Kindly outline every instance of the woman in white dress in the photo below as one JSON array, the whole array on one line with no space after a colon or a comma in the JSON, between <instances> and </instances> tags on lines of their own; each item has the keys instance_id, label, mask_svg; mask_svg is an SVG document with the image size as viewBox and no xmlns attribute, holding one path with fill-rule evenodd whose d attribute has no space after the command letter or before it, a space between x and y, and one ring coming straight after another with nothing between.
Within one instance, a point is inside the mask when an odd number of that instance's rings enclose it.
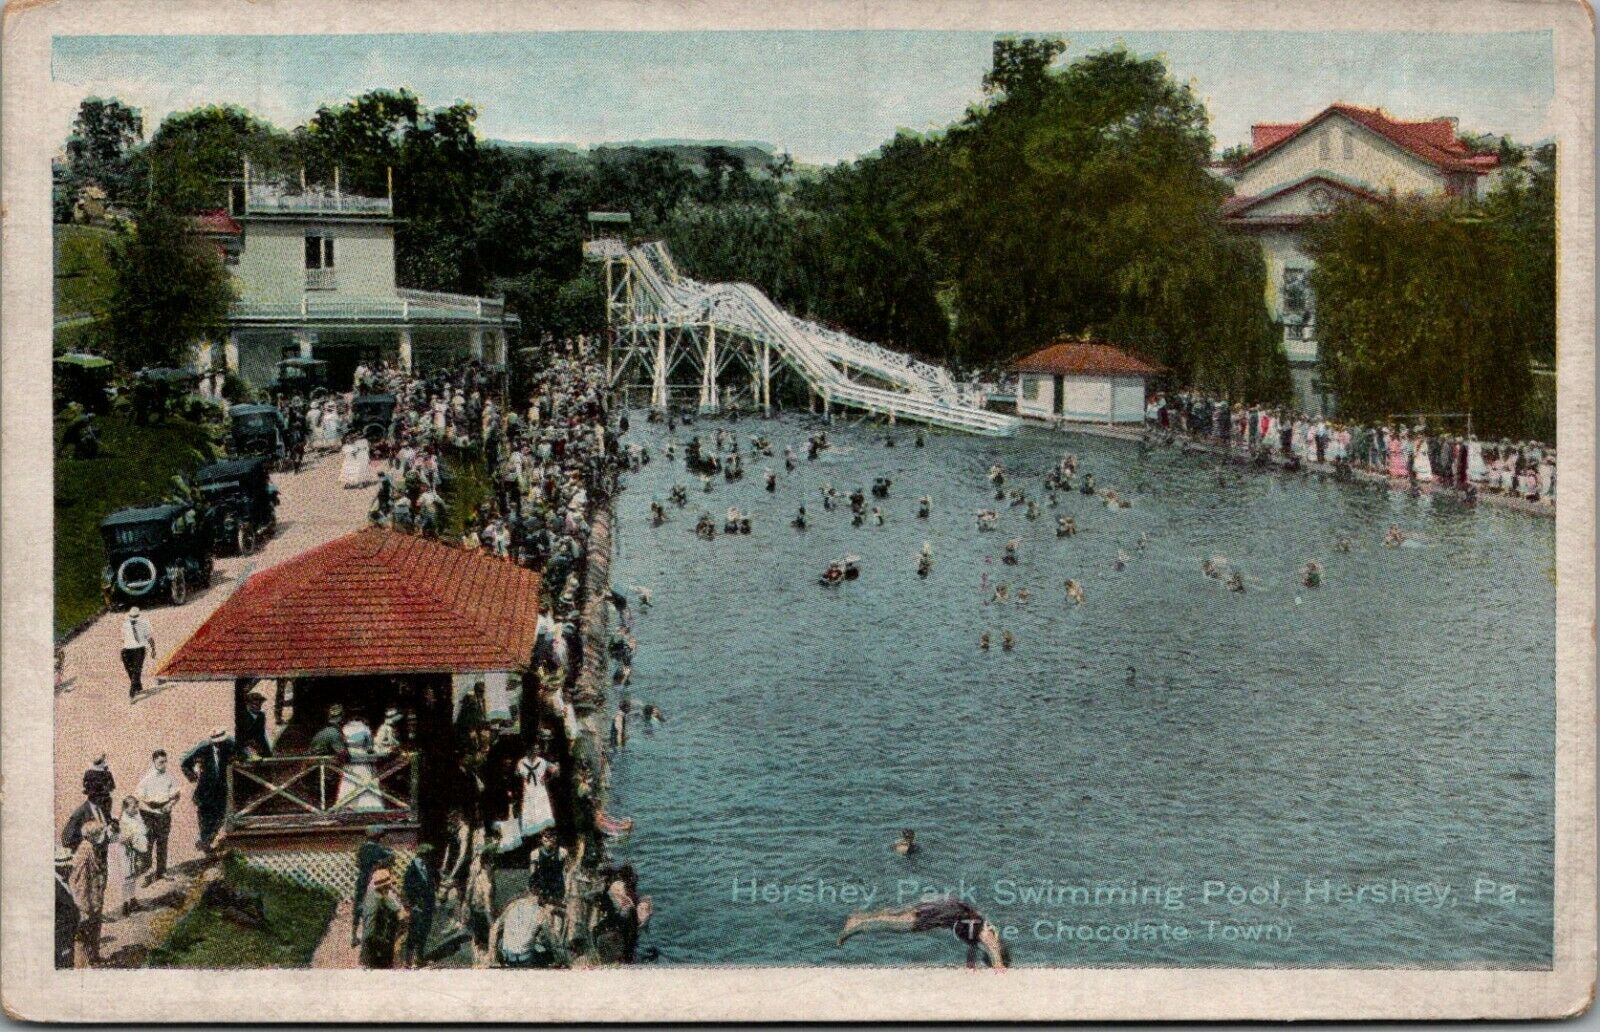
<instances>
[{"instance_id":1,"label":"woman in white dress","mask_svg":"<svg viewBox=\"0 0 1600 1032\"><path fill-rule=\"evenodd\" d=\"M320 423L317 428L316 439L318 447L328 450L333 450L339 447L340 435L340 422L337 402L330 399L322 403Z\"/></svg>"},{"instance_id":2,"label":"woman in white dress","mask_svg":"<svg viewBox=\"0 0 1600 1032\"><path fill-rule=\"evenodd\" d=\"M355 439L347 442L342 447L341 481L343 488L361 487L364 480L364 472Z\"/></svg>"},{"instance_id":3,"label":"woman in white dress","mask_svg":"<svg viewBox=\"0 0 1600 1032\"><path fill-rule=\"evenodd\" d=\"M516 772L523 786L520 811L521 831L524 841L536 836L545 828L554 826L555 820L547 786L549 781L558 771L558 767L539 754L537 746L533 746L517 765Z\"/></svg>"},{"instance_id":4,"label":"woman in white dress","mask_svg":"<svg viewBox=\"0 0 1600 1032\"><path fill-rule=\"evenodd\" d=\"M1427 438L1418 433L1413 439L1413 469L1416 481L1420 483L1432 482L1433 476L1429 447Z\"/></svg>"},{"instance_id":5,"label":"woman in white dress","mask_svg":"<svg viewBox=\"0 0 1600 1032\"><path fill-rule=\"evenodd\" d=\"M369 726L358 718L353 718L340 728L350 760L344 766L336 802L343 811L368 811L385 809L385 803L374 784L374 771L371 762L374 757L374 736Z\"/></svg>"}]
</instances>

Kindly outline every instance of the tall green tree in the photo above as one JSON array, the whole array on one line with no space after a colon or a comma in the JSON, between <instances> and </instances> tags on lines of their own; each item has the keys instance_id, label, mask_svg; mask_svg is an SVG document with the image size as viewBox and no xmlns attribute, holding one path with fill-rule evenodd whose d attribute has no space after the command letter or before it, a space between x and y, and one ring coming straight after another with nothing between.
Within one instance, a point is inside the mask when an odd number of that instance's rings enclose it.
<instances>
[{"instance_id":1,"label":"tall green tree","mask_svg":"<svg viewBox=\"0 0 1600 1032\"><path fill-rule=\"evenodd\" d=\"M1493 434L1519 434L1530 380L1528 335L1521 328L1513 248L1499 226L1484 218L1470 203L1456 200L1392 199L1388 202L1347 204L1311 231L1307 248L1316 265L1310 276L1318 307L1318 324L1324 374L1338 392L1342 414L1359 421L1386 421L1400 413L1471 413L1475 429Z\"/></svg>"},{"instance_id":2,"label":"tall green tree","mask_svg":"<svg viewBox=\"0 0 1600 1032\"><path fill-rule=\"evenodd\" d=\"M70 196L87 186L96 186L104 190L112 203L128 205L134 198L134 171L131 160L133 152L143 139L143 118L137 111L115 99L89 97L81 102L65 146L66 163L64 175Z\"/></svg>"},{"instance_id":3,"label":"tall green tree","mask_svg":"<svg viewBox=\"0 0 1600 1032\"><path fill-rule=\"evenodd\" d=\"M246 160L252 165L252 177L287 176L297 174L292 136L239 107L212 105L166 116L138 157L148 178L151 193L170 208L181 211L228 207L228 184L242 176Z\"/></svg>"},{"instance_id":4,"label":"tall green tree","mask_svg":"<svg viewBox=\"0 0 1600 1032\"><path fill-rule=\"evenodd\" d=\"M187 364L189 348L199 340L222 329L233 294L233 286L215 246L194 232L190 218L157 201L138 209L134 224L122 231L110 254L114 279L110 309L111 355L124 369Z\"/></svg>"}]
</instances>

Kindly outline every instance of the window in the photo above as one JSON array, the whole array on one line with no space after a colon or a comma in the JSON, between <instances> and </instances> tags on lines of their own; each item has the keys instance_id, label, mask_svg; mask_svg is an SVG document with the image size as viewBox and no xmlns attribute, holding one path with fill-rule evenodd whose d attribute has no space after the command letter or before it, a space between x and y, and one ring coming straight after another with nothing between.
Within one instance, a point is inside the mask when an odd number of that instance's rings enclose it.
<instances>
[{"instance_id":1,"label":"window","mask_svg":"<svg viewBox=\"0 0 1600 1032\"><path fill-rule=\"evenodd\" d=\"M1022 395L1025 401L1038 401L1040 394L1040 377L1025 375L1021 377Z\"/></svg>"},{"instance_id":2,"label":"window","mask_svg":"<svg viewBox=\"0 0 1600 1032\"><path fill-rule=\"evenodd\" d=\"M1342 131L1342 157L1346 160L1352 160L1354 157L1354 135L1352 131L1348 130Z\"/></svg>"},{"instance_id":3,"label":"window","mask_svg":"<svg viewBox=\"0 0 1600 1032\"><path fill-rule=\"evenodd\" d=\"M330 236L308 233L305 239L305 266L306 270L329 269L334 268L334 239Z\"/></svg>"},{"instance_id":4,"label":"window","mask_svg":"<svg viewBox=\"0 0 1600 1032\"><path fill-rule=\"evenodd\" d=\"M1319 158L1322 160L1328 160L1331 156L1331 136L1329 132L1324 132L1319 134L1318 140Z\"/></svg>"},{"instance_id":5,"label":"window","mask_svg":"<svg viewBox=\"0 0 1600 1032\"><path fill-rule=\"evenodd\" d=\"M1307 269L1295 267L1286 267L1283 272L1282 291L1282 309L1289 322L1303 323L1311 321L1311 297Z\"/></svg>"}]
</instances>

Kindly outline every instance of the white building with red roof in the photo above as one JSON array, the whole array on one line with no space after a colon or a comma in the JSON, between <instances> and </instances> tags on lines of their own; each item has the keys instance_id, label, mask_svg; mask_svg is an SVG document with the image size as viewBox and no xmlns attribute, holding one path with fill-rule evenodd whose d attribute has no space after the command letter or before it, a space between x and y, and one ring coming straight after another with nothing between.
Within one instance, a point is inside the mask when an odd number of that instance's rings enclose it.
<instances>
[{"instance_id":1,"label":"white building with red roof","mask_svg":"<svg viewBox=\"0 0 1600 1032\"><path fill-rule=\"evenodd\" d=\"M1440 195L1474 197L1483 194L1486 178L1500 167L1498 154L1476 152L1458 136L1456 119L1445 117L1416 121L1398 119L1381 110L1337 102L1303 122L1254 124L1249 152L1224 166L1223 174L1235 193L1224 205L1223 216L1229 226L1259 239L1267 264L1267 302L1273 318L1281 322L1299 405L1308 412L1323 412L1331 402L1317 375L1319 361L1314 306L1307 279L1313 263L1303 250L1305 224L1349 201L1380 201L1389 196Z\"/></svg>"},{"instance_id":2,"label":"white building with red roof","mask_svg":"<svg viewBox=\"0 0 1600 1032\"><path fill-rule=\"evenodd\" d=\"M1102 342L1066 340L1050 345L1015 362L1012 367L1018 374L1017 415L1055 421L1114 423L1140 423L1144 420L1147 380L1163 369L1123 348Z\"/></svg>"}]
</instances>

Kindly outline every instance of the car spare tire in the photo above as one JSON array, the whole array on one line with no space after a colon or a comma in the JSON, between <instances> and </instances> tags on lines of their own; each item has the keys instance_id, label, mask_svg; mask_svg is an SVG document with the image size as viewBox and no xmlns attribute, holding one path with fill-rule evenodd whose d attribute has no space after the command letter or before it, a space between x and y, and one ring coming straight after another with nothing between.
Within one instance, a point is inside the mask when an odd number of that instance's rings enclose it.
<instances>
[{"instance_id":1,"label":"car spare tire","mask_svg":"<svg viewBox=\"0 0 1600 1032\"><path fill-rule=\"evenodd\" d=\"M142 597L147 594L157 585L157 570L155 564L148 558L141 556L133 556L123 561L118 568L116 576L116 584L120 591L131 597Z\"/></svg>"}]
</instances>

